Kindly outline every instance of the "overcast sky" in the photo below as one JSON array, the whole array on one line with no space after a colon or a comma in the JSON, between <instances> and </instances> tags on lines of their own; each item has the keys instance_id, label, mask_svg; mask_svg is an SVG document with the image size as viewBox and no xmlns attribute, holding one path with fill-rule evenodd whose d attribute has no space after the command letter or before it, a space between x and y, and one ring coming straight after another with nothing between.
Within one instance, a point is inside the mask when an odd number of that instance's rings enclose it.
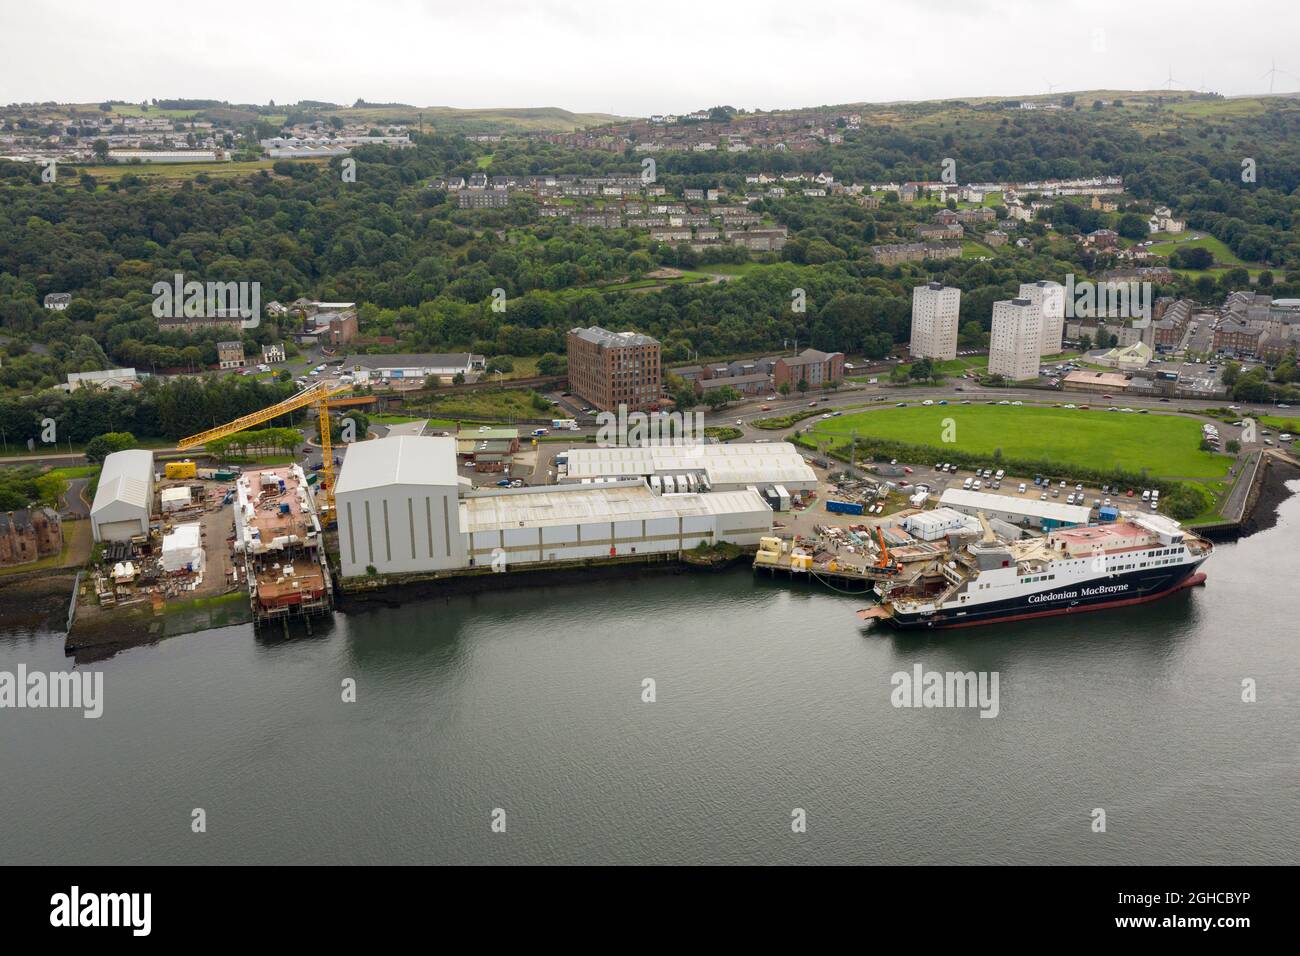
<instances>
[{"instance_id":1,"label":"overcast sky","mask_svg":"<svg viewBox=\"0 0 1300 956\"><path fill-rule=\"evenodd\" d=\"M463 107L542 106L630 115L683 111L720 104L765 109L840 103L1042 93L1092 89L1153 89L1165 86L1171 69L1176 87L1235 95L1268 92L1270 59L1277 57L1276 92L1300 90L1300 4L1293 0L1249 0L1228 5L1200 0L822 0L813 4L756 0L494 0L484 3L431 0L120 0L0 0L0 103L55 100L63 102L182 97L285 104L307 98L349 104L357 100Z\"/></svg>"}]
</instances>

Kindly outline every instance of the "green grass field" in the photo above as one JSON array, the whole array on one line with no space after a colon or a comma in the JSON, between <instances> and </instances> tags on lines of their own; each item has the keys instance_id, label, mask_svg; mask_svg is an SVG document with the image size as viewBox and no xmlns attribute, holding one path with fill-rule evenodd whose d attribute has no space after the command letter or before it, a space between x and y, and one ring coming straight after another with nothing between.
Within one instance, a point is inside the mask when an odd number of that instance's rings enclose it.
<instances>
[{"instance_id":1,"label":"green grass field","mask_svg":"<svg viewBox=\"0 0 1300 956\"><path fill-rule=\"evenodd\" d=\"M699 271L708 274L732 276L742 276L751 274L759 270L771 267L767 264L754 262L744 263L723 263L700 266Z\"/></svg>"},{"instance_id":2,"label":"green grass field","mask_svg":"<svg viewBox=\"0 0 1300 956\"><path fill-rule=\"evenodd\" d=\"M1176 238L1166 242L1158 242L1147 248L1154 254L1164 256L1170 255L1176 248L1204 248L1211 252L1217 263L1233 266L1244 266L1249 265L1235 255L1223 242L1212 236L1204 235L1200 238L1178 242Z\"/></svg>"},{"instance_id":3,"label":"green grass field","mask_svg":"<svg viewBox=\"0 0 1300 956\"><path fill-rule=\"evenodd\" d=\"M1182 478L1218 478L1226 473L1232 458L1199 450L1200 426L1192 417L1031 407L938 405L929 407L892 408L818 421L812 433L840 440L852 434L943 448L944 419L952 419L956 449L991 456L997 448L1008 458L1059 460L1062 466L1079 465L1097 469L1120 468L1131 472L1146 469L1155 477Z\"/></svg>"},{"instance_id":4,"label":"green grass field","mask_svg":"<svg viewBox=\"0 0 1300 956\"><path fill-rule=\"evenodd\" d=\"M233 162L153 164L143 163L118 163L105 165L67 166L78 175L88 173L101 183L116 181L129 174L145 179L182 181L192 179L203 173L214 179L251 175L263 170L270 170L275 161L267 159L243 162ZM60 176L59 182L70 187L80 187L75 176ZM319 163L325 160L308 159L295 162Z\"/></svg>"}]
</instances>

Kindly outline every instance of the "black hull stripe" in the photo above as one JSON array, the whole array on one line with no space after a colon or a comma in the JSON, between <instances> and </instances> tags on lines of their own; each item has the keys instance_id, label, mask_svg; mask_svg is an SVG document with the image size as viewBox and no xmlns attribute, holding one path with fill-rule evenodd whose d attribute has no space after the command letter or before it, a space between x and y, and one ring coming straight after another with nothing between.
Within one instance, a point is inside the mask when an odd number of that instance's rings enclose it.
<instances>
[{"instance_id":1,"label":"black hull stripe","mask_svg":"<svg viewBox=\"0 0 1300 956\"><path fill-rule=\"evenodd\" d=\"M1198 565L1185 565L1175 569L1145 570L1111 578L1098 579L1078 587L1105 585L1109 587L1124 586L1122 590L1085 597L1070 598L1054 602L1030 603L1027 596L965 609L952 609L930 615L895 613L887 619L893 626L902 629L932 629L964 627L1105 609L1143 603L1164 597L1183 589L1204 583L1206 575L1195 572Z\"/></svg>"}]
</instances>

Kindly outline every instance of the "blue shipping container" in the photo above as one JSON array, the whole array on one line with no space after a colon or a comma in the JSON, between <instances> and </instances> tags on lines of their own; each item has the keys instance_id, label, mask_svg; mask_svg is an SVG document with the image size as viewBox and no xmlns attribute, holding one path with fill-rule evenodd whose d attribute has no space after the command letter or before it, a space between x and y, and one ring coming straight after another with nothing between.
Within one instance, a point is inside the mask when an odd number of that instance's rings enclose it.
<instances>
[{"instance_id":1,"label":"blue shipping container","mask_svg":"<svg viewBox=\"0 0 1300 956\"><path fill-rule=\"evenodd\" d=\"M864 506L859 503L842 502L827 499L826 502L826 511L834 513L839 513L857 515L863 514Z\"/></svg>"},{"instance_id":2,"label":"blue shipping container","mask_svg":"<svg viewBox=\"0 0 1300 956\"><path fill-rule=\"evenodd\" d=\"M1119 513L1117 508L1113 507L1103 507L1099 509L1099 520L1105 522L1114 522L1118 520Z\"/></svg>"}]
</instances>

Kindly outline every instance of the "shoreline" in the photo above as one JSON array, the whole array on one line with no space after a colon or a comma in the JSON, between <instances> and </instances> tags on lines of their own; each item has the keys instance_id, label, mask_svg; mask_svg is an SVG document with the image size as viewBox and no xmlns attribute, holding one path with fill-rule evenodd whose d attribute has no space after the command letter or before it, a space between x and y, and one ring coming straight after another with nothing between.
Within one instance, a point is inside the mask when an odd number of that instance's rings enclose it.
<instances>
[{"instance_id":1,"label":"shoreline","mask_svg":"<svg viewBox=\"0 0 1300 956\"><path fill-rule=\"evenodd\" d=\"M45 631L64 635L64 652L79 664L106 659L121 651L158 642L168 638L252 621L247 595L242 591L170 605L159 615L149 607L100 611L96 606L80 606L70 632L64 632L77 569L62 568L0 578L0 632ZM687 554L611 563L608 559L590 559L559 567L543 567L514 573L508 583L491 573L354 583L337 590L335 610L344 614L360 614L375 608L399 607L408 602L483 593L503 588L520 589L574 586L651 574L715 573L736 567L750 556L743 551L704 558ZM1300 479L1300 465L1272 458L1260 476L1244 518L1237 524L1207 528L1204 534L1216 541L1238 540L1275 527L1280 504L1297 493L1286 485Z\"/></svg>"}]
</instances>

